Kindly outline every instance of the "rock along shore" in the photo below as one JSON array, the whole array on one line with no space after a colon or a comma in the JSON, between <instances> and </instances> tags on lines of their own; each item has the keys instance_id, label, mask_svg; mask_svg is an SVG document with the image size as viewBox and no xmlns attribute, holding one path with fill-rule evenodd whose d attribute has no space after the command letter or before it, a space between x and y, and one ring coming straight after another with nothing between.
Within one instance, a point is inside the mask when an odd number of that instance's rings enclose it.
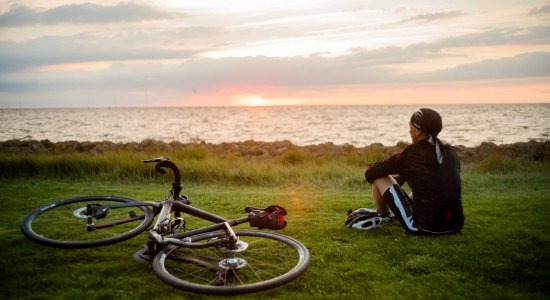
<instances>
[{"instance_id":1,"label":"rock along shore","mask_svg":"<svg viewBox=\"0 0 550 300\"><path fill-rule=\"evenodd\" d=\"M202 143L182 143L174 141L169 143L148 139L139 143L135 142L125 143L115 143L107 141L99 142L81 142L75 141L53 142L46 140L14 140L0 141L0 152L11 153L34 153L51 154L80 153L99 154L114 151L132 151L162 154L167 152L200 148L210 153L224 157L228 156L247 157L270 157L279 156L289 152L293 152L311 156L331 156L364 155L374 151L388 155L399 152L409 144L405 142L399 142L394 146L387 146L377 143L362 147L357 147L348 144L342 145L336 145L332 143L325 143L316 145L298 146L288 141L264 142L250 140L242 142L223 143L219 144ZM462 162L467 164L478 162L491 155L498 154L502 155L503 159L512 159L522 161L550 161L550 141L541 142L531 141L509 144L497 145L490 142L485 142L476 147L454 146Z\"/></svg>"}]
</instances>

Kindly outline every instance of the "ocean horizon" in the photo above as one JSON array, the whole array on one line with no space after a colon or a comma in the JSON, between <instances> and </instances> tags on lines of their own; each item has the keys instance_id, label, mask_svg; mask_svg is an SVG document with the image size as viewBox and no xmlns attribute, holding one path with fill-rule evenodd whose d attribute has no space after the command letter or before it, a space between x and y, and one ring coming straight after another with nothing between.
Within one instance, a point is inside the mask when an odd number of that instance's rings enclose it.
<instances>
[{"instance_id":1,"label":"ocean horizon","mask_svg":"<svg viewBox=\"0 0 550 300\"><path fill-rule=\"evenodd\" d=\"M287 140L297 145L310 145L331 142L335 144L347 144L362 146L378 143L390 146L402 141L409 141L408 122L411 114L419 108L428 107L435 109L442 115L444 128L439 136L443 141L457 145L476 146L483 142L502 144L520 142L549 140L550 126L550 103L534 103L530 104L455 104L433 105L344 105L308 106L231 106L159 107L155 106L137 107L112 107L20 108L0 109L0 140L18 139L22 140L81 141L141 142L147 138L167 142L205 142L214 144L252 140L266 142Z\"/></svg>"}]
</instances>

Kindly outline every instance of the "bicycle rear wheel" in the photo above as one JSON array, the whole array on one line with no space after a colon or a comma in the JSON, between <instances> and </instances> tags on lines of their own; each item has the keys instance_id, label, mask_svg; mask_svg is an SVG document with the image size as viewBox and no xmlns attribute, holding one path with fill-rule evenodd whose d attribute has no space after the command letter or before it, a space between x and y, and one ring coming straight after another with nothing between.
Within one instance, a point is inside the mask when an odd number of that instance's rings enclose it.
<instances>
[{"instance_id":1,"label":"bicycle rear wheel","mask_svg":"<svg viewBox=\"0 0 550 300\"><path fill-rule=\"evenodd\" d=\"M85 248L101 246L116 243L133 237L147 229L154 219L154 213L146 206L135 200L112 196L89 196L67 199L63 200L40 207L25 218L21 226L23 234L32 241L48 246L62 248ZM132 205L133 201L137 205Z\"/></svg>"},{"instance_id":2,"label":"bicycle rear wheel","mask_svg":"<svg viewBox=\"0 0 550 300\"><path fill-rule=\"evenodd\" d=\"M240 294L256 292L276 287L289 282L302 274L308 268L310 257L308 249L297 240L276 233L257 231L246 231L239 230L234 231L240 240L232 250L221 245L204 248L193 249L176 245L169 246L157 254L153 263L153 270L164 282L181 289L196 293L226 295ZM226 236L226 232L214 232L191 237L192 243L207 243Z\"/></svg>"}]
</instances>

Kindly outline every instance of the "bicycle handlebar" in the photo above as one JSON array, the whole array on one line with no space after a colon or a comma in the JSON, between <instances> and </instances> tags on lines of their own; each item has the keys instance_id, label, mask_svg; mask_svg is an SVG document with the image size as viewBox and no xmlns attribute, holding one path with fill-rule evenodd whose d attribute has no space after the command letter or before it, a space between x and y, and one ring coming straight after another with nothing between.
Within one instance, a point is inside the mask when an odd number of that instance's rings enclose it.
<instances>
[{"instance_id":1,"label":"bicycle handlebar","mask_svg":"<svg viewBox=\"0 0 550 300\"><path fill-rule=\"evenodd\" d=\"M181 175L179 170L177 166L166 157L160 157L149 160L145 160L144 163L152 163L152 162L156 163L155 168L156 171L164 175L167 172L162 168L168 168L172 170L174 175L174 181L172 185L174 194L174 199L178 198L182 189L181 182Z\"/></svg>"}]
</instances>

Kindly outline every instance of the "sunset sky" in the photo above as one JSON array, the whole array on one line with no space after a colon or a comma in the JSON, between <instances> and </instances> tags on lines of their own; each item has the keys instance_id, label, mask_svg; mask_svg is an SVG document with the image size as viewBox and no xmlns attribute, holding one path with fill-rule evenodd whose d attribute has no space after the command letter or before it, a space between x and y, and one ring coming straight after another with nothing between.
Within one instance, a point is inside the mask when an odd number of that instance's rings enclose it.
<instances>
[{"instance_id":1,"label":"sunset sky","mask_svg":"<svg viewBox=\"0 0 550 300\"><path fill-rule=\"evenodd\" d=\"M550 103L550 2L526 0L445 1L431 0L409 1L372 1L356 0L318 1L216 0L184 1L8 1L0 1L0 108L39 107L275 105L334 105L538 102Z\"/></svg>"}]
</instances>

